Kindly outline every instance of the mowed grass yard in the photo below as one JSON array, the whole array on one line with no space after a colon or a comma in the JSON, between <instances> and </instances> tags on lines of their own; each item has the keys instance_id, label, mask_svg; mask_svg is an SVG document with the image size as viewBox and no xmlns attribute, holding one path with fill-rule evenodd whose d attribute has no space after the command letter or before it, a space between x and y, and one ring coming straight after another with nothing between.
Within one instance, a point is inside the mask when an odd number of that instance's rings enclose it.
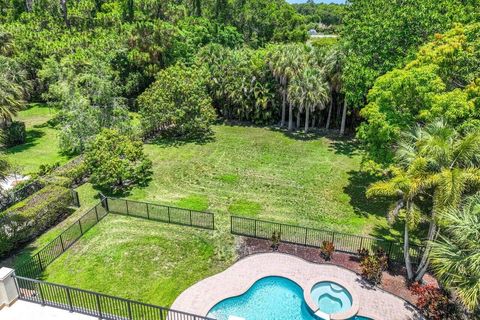
<instances>
[{"instance_id":1,"label":"mowed grass yard","mask_svg":"<svg viewBox=\"0 0 480 320\"><path fill-rule=\"evenodd\" d=\"M398 236L397 232L386 224L385 213L388 204L364 198L365 189L372 179L360 172L361 156L354 141L317 136L294 136L268 128L217 125L211 140L203 142L176 143L169 141L159 141L145 145L145 149L153 164L153 176L147 187L133 189L128 198L200 210L206 210L215 213L216 231L209 231L111 214L90 230L70 249L48 267L43 276L44 280L155 304L169 306L182 291L199 280L224 270L235 261L235 238L229 234L229 214L359 234L381 236L389 238ZM84 198L93 203L96 192L88 183L79 190ZM51 239L67 226L53 228L39 239ZM44 241L37 240L29 255L36 251ZM80 216L78 210L71 218Z\"/></svg>"},{"instance_id":2,"label":"mowed grass yard","mask_svg":"<svg viewBox=\"0 0 480 320\"><path fill-rule=\"evenodd\" d=\"M62 164L68 161L68 157L60 153L58 145L58 133L57 129L51 127L47 122L55 116L56 110L47 106L46 104L35 103L28 106L28 108L19 112L15 120L25 122L27 133L27 139L26 143L6 149L5 152L7 158L14 167L17 172L24 174L30 174L36 172L42 164L53 164L57 162Z\"/></svg>"}]
</instances>

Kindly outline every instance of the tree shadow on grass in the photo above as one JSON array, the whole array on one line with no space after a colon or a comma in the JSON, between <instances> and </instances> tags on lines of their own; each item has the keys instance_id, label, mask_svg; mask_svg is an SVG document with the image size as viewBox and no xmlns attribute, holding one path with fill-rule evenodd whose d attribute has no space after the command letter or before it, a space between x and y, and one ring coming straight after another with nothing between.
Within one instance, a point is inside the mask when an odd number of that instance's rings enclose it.
<instances>
[{"instance_id":1,"label":"tree shadow on grass","mask_svg":"<svg viewBox=\"0 0 480 320\"><path fill-rule=\"evenodd\" d=\"M5 154L14 154L25 151L37 145L38 145L38 139L39 139L45 135L45 132L44 132L40 130L31 129L27 131L26 139L25 143L9 148L5 149Z\"/></svg>"},{"instance_id":2,"label":"tree shadow on grass","mask_svg":"<svg viewBox=\"0 0 480 320\"><path fill-rule=\"evenodd\" d=\"M214 132L210 130L210 131L204 134L199 135L195 136L184 137L174 136L160 136L146 141L147 144L151 144L158 145L164 147L179 147L183 145L189 144L204 145L208 143L214 142L215 140Z\"/></svg>"},{"instance_id":3,"label":"tree shadow on grass","mask_svg":"<svg viewBox=\"0 0 480 320\"><path fill-rule=\"evenodd\" d=\"M386 218L393 199L383 198L367 198L366 193L368 186L374 182L380 179L366 172L360 171L349 171L349 184L345 186L343 191L350 196L350 205L354 208L354 212L358 215L365 217L372 215L380 218L384 217ZM391 224L376 224L372 230L371 235L375 237L390 240L402 241L402 238L404 230L404 224L402 220L398 219ZM415 230L411 230L410 235L412 240L417 243L425 236L428 225L424 224L420 224Z\"/></svg>"},{"instance_id":4,"label":"tree shadow on grass","mask_svg":"<svg viewBox=\"0 0 480 320\"><path fill-rule=\"evenodd\" d=\"M350 205L354 208L354 212L358 215L366 217L370 215L381 216L385 216L388 210L390 203L389 201L380 199L366 199L366 191L369 185L378 180L378 178L366 172L360 171L348 171L349 179L348 185L344 187L343 191L350 196Z\"/></svg>"}]
</instances>

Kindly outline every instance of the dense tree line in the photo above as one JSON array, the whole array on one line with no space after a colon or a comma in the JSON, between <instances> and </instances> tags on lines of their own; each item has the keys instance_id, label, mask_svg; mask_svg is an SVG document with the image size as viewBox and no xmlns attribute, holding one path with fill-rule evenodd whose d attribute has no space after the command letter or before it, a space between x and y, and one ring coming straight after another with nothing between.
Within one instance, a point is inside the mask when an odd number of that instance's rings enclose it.
<instances>
[{"instance_id":1,"label":"dense tree line","mask_svg":"<svg viewBox=\"0 0 480 320\"><path fill-rule=\"evenodd\" d=\"M119 189L144 181L150 165L142 153L140 140L166 135L182 138L208 134L210 124L216 119L280 126L286 130L301 130L307 133L314 128L336 129L341 134L354 131L365 148L368 167L383 178L369 188L368 196L386 196L392 199L391 218L403 220L407 271L409 280L420 280L428 267L431 254L433 264L444 284L457 291L463 302L471 311L479 308L478 293L465 289L464 263L478 265L479 258L445 260L450 269L442 268L442 253L457 247L470 249L469 237L456 239L457 229L448 228L448 221L458 221L458 215L469 215L472 200L464 200L480 190L479 154L480 100L480 49L479 0L351 0L344 6L308 3L292 6L281 0L146 0L100 1L0 0L0 119L2 128L8 127L17 112L29 101L44 101L59 109L58 123L62 151L73 155L87 150L95 179L102 188ZM409 235L422 222L428 223L427 250L416 269L409 262ZM306 31L311 28L324 32L340 32L340 40L310 41ZM118 144L106 158L95 145L111 147L110 139ZM105 176L94 170L100 163L115 174ZM131 119L139 114L139 127ZM478 268L468 271L478 277Z\"/></svg>"}]
</instances>

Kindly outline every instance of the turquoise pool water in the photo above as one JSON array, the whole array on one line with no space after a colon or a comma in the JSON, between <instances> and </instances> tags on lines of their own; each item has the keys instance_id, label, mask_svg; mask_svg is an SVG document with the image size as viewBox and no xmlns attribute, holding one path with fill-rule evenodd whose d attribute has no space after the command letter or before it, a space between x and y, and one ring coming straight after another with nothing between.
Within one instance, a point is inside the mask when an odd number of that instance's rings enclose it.
<instances>
[{"instance_id":1,"label":"turquoise pool water","mask_svg":"<svg viewBox=\"0 0 480 320\"><path fill-rule=\"evenodd\" d=\"M214 318L218 320L228 320L230 315L248 320L266 320L270 319L279 320L316 320L320 319L311 314L310 310L304 301L302 288L292 281L282 277L272 277L274 276L261 279L254 283L250 289L242 295L225 299L214 306L208 313L208 317ZM355 317L350 320L367 320L369 318Z\"/></svg>"},{"instance_id":2,"label":"turquoise pool water","mask_svg":"<svg viewBox=\"0 0 480 320\"><path fill-rule=\"evenodd\" d=\"M328 314L331 314L345 311L351 308L352 304L352 297L350 293L343 287L333 282L327 281L318 283L312 288L311 292L311 296L321 311Z\"/></svg>"}]
</instances>

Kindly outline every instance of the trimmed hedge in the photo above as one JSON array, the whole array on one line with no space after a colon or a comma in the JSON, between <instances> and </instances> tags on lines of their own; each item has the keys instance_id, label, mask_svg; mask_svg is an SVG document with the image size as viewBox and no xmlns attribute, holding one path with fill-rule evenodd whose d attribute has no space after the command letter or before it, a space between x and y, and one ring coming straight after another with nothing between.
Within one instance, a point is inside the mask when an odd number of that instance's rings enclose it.
<instances>
[{"instance_id":1,"label":"trimmed hedge","mask_svg":"<svg viewBox=\"0 0 480 320\"><path fill-rule=\"evenodd\" d=\"M25 123L18 121L13 121L3 130L4 132L4 143L6 147L11 147L22 144L26 142L26 130Z\"/></svg>"},{"instance_id":2,"label":"trimmed hedge","mask_svg":"<svg viewBox=\"0 0 480 320\"><path fill-rule=\"evenodd\" d=\"M64 165L59 167L53 171L53 175L58 176L65 177L70 179L70 187L81 184L88 175L88 169L86 164L84 160L84 156L80 155Z\"/></svg>"},{"instance_id":3,"label":"trimmed hedge","mask_svg":"<svg viewBox=\"0 0 480 320\"><path fill-rule=\"evenodd\" d=\"M0 256L1 256L15 249L21 244L31 240L69 213L69 207L72 201L72 195L70 189L57 185L47 185L42 189L29 197L13 206L4 212L0 213Z\"/></svg>"}]
</instances>

